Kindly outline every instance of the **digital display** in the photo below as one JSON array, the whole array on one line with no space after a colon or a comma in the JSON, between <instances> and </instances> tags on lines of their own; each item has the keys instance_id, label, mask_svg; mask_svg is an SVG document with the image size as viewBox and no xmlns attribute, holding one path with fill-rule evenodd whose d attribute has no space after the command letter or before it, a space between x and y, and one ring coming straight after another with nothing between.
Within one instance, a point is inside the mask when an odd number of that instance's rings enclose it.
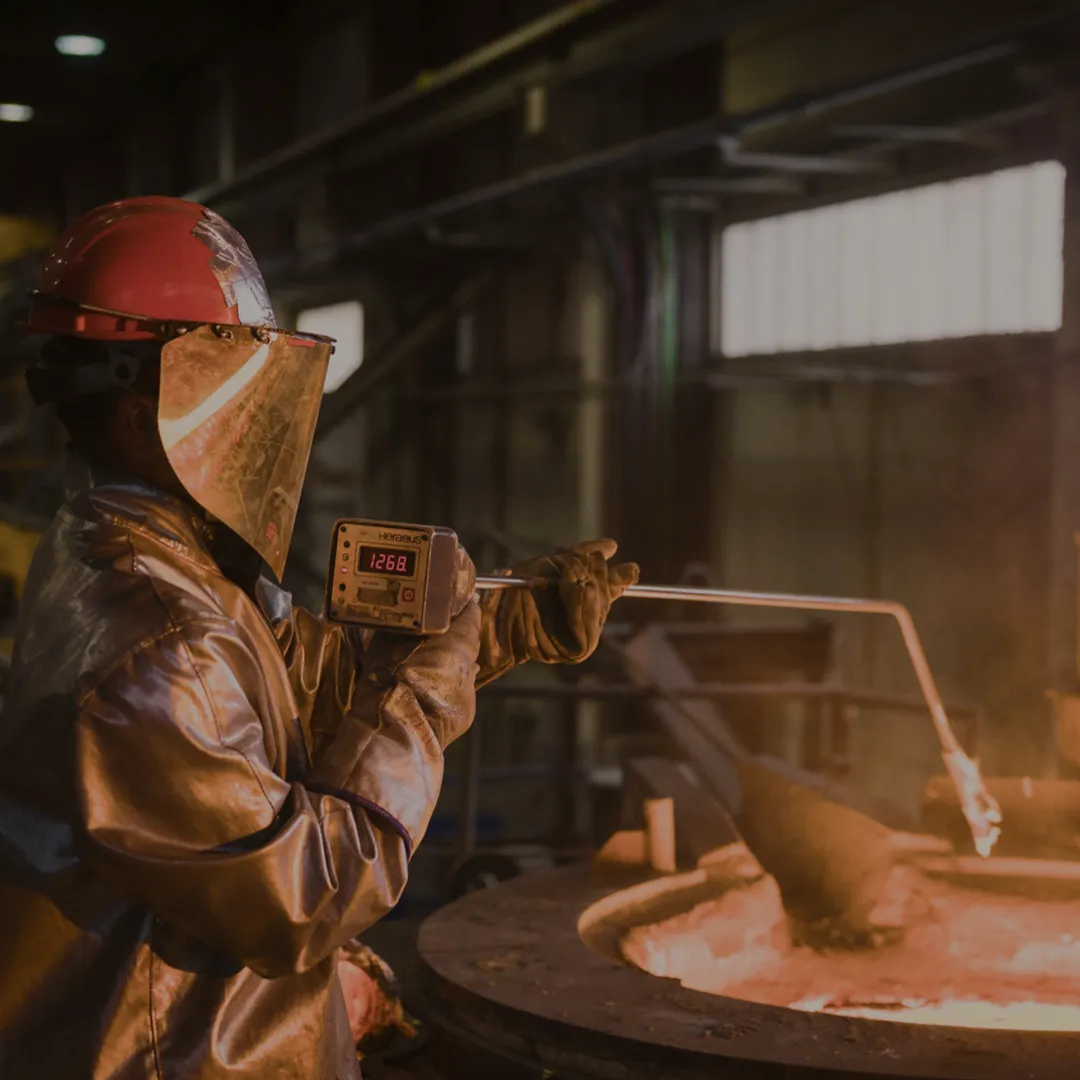
<instances>
[{"instance_id":1,"label":"digital display","mask_svg":"<svg viewBox=\"0 0 1080 1080\"><path fill-rule=\"evenodd\" d=\"M413 577L415 573L417 552L413 550L360 546L355 566L357 573L385 574L406 578Z\"/></svg>"}]
</instances>

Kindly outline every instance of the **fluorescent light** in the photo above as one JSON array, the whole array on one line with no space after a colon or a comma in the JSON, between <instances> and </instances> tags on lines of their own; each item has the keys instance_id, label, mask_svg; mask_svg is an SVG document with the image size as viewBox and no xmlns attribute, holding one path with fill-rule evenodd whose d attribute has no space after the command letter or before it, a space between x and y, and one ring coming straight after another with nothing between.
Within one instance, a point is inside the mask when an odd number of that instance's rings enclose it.
<instances>
[{"instance_id":1,"label":"fluorescent light","mask_svg":"<svg viewBox=\"0 0 1080 1080\"><path fill-rule=\"evenodd\" d=\"M100 56L105 50L105 41L97 36L77 34L57 36L55 43L56 50L64 55L85 57L90 56Z\"/></svg>"},{"instance_id":2,"label":"fluorescent light","mask_svg":"<svg viewBox=\"0 0 1080 1080\"><path fill-rule=\"evenodd\" d=\"M335 338L335 350L331 357L324 386L324 393L331 393L343 384L361 365L363 358L364 337L363 332L363 308L359 302L351 301L300 311L297 321L297 330L321 334Z\"/></svg>"},{"instance_id":3,"label":"fluorescent light","mask_svg":"<svg viewBox=\"0 0 1080 1080\"><path fill-rule=\"evenodd\" d=\"M12 103L0 103L0 122L17 123L26 122L33 118L34 112L32 107L24 104Z\"/></svg>"}]
</instances>

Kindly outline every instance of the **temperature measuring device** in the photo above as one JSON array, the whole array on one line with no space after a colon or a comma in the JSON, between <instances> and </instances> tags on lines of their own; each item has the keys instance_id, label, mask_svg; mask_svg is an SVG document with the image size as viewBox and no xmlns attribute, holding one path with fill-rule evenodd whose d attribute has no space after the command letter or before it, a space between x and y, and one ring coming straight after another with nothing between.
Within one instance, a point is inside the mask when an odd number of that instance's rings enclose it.
<instances>
[{"instance_id":1,"label":"temperature measuring device","mask_svg":"<svg viewBox=\"0 0 1080 1080\"><path fill-rule=\"evenodd\" d=\"M438 634L450 626L456 568L457 536L449 528L351 519L336 522L331 547L326 603L327 616L333 621L418 635Z\"/></svg>"}]
</instances>

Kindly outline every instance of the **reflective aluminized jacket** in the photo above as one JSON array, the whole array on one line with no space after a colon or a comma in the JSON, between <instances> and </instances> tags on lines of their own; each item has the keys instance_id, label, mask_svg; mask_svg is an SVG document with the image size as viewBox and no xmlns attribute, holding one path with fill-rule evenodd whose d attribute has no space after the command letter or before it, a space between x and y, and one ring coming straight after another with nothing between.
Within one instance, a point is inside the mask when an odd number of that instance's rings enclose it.
<instances>
[{"instance_id":1,"label":"reflective aluminized jacket","mask_svg":"<svg viewBox=\"0 0 1080 1080\"><path fill-rule=\"evenodd\" d=\"M405 883L409 854L424 834L440 788L443 748L472 722L480 615L468 606L445 637L420 642L381 635L354 640L263 582L252 599L223 575L209 553L204 524L185 504L134 482L108 482L71 499L45 535L32 566L0 730L0 1076L5 1080L270 1080L345 1080L359 1075L336 969L336 949L392 908Z\"/></svg>"}]
</instances>

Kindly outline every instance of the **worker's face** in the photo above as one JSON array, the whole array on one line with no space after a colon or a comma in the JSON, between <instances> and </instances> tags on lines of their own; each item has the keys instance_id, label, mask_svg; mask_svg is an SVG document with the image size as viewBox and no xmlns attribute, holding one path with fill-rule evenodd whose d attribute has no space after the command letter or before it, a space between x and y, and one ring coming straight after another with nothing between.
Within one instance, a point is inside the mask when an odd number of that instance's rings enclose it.
<instances>
[{"instance_id":1,"label":"worker's face","mask_svg":"<svg viewBox=\"0 0 1080 1080\"><path fill-rule=\"evenodd\" d=\"M159 399L154 394L127 394L121 401L116 431L118 439L116 451L125 471L201 510L178 478L165 451L158 422ZM228 529L218 523L212 535L208 534L212 554L229 576L247 587L261 574L262 562L258 553Z\"/></svg>"},{"instance_id":2,"label":"worker's face","mask_svg":"<svg viewBox=\"0 0 1080 1080\"><path fill-rule=\"evenodd\" d=\"M186 501L192 501L170 463L163 446L158 423L158 400L153 393L124 393L119 403L114 434L117 455L128 471L158 488Z\"/></svg>"}]
</instances>

